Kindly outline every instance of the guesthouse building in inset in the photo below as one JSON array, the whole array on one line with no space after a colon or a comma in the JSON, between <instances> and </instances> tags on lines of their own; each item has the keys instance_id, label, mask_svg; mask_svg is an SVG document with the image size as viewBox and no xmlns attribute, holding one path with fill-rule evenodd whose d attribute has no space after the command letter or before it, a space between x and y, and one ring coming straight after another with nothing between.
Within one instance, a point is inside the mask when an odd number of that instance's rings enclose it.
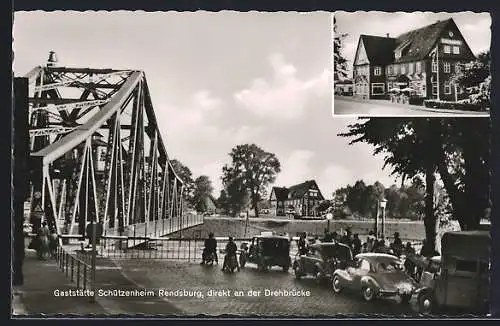
<instances>
[{"instance_id":1,"label":"guesthouse building in inset","mask_svg":"<svg viewBox=\"0 0 500 326\"><path fill-rule=\"evenodd\" d=\"M390 92L406 89L416 96L422 99L436 99L448 101L457 101L464 92L450 81L453 74L463 69L464 64L476 59L462 34L452 18L450 18L403 34L395 38L390 37L388 33L385 37L369 35L360 35L353 65L354 97L366 99L379 99L388 98Z\"/></svg>"}]
</instances>

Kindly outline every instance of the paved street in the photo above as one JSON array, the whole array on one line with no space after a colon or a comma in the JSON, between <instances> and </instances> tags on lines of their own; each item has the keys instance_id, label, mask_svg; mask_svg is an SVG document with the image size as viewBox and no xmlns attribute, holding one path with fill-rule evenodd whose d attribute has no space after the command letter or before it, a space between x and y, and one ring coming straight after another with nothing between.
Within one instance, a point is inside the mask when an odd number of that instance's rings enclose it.
<instances>
[{"instance_id":1,"label":"paved street","mask_svg":"<svg viewBox=\"0 0 500 326\"><path fill-rule=\"evenodd\" d=\"M364 302L358 293L335 295L328 284L317 284L315 280L310 278L296 280L292 271L287 273L276 267L267 272L259 272L254 264L249 264L239 272L232 274L225 274L220 270L222 259L218 266L208 267L194 263L157 260L131 259L115 261L121 268L125 276L142 287L153 290L164 289L169 291L184 290L193 292L188 296L171 296L166 299L188 315L205 314L211 315L232 314L248 316L252 315L281 316L292 315L301 316L347 314L396 314L411 313L413 307L400 304L397 299L380 301L369 303ZM280 290L291 290L309 292L309 296L265 296L265 289L273 291ZM245 296L208 296L210 290L223 290L228 288L231 293L235 290L242 290ZM260 296L248 296L248 290L261 291Z\"/></svg>"},{"instance_id":2,"label":"paved street","mask_svg":"<svg viewBox=\"0 0 500 326\"><path fill-rule=\"evenodd\" d=\"M426 108L422 106L398 104L385 100L368 100L354 99L349 97L335 96L334 101L334 115L355 115L368 116L373 115L382 116L431 116L435 117L442 116L460 116L464 115L483 116L488 116L488 113L470 111L446 110L447 111Z\"/></svg>"}]
</instances>

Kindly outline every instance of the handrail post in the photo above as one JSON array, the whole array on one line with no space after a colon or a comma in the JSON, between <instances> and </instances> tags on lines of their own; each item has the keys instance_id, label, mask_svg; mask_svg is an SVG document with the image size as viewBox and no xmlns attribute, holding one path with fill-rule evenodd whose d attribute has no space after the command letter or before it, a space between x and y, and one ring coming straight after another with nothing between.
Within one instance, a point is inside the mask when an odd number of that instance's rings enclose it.
<instances>
[{"instance_id":1,"label":"handrail post","mask_svg":"<svg viewBox=\"0 0 500 326\"><path fill-rule=\"evenodd\" d=\"M93 291L93 295L91 298L91 302L96 302L96 295L97 289L95 288L96 282L96 260L97 250L96 246L97 224L97 217L94 221L92 231L92 247L91 268L91 288Z\"/></svg>"}]
</instances>

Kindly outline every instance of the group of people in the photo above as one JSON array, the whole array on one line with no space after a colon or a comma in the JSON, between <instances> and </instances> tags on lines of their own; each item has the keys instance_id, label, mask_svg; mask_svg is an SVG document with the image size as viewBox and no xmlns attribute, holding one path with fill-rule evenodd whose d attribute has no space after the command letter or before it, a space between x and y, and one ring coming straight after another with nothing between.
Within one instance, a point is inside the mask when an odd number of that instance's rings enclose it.
<instances>
[{"instance_id":1,"label":"group of people","mask_svg":"<svg viewBox=\"0 0 500 326\"><path fill-rule=\"evenodd\" d=\"M56 226L53 224L49 226L46 220L42 220L39 216L32 216L30 220L32 227L32 233L36 235L31 242L28 248L36 250L38 259L43 260L55 255L57 248L58 236L56 230ZM87 225L85 232L88 240L87 248L90 248L92 244L93 225L94 221ZM101 238L103 233L103 223L101 221L96 224L96 244L99 244Z\"/></svg>"},{"instance_id":2,"label":"group of people","mask_svg":"<svg viewBox=\"0 0 500 326\"><path fill-rule=\"evenodd\" d=\"M354 256L360 253L374 252L379 253L385 253L400 256L404 254L416 253L409 241L405 247L398 232L395 232L393 242L388 245L384 238L377 239L374 232L370 231L366 241L362 243L361 239L359 238L359 234L352 234L351 230L348 229L341 235L336 232L330 232L326 230L323 238L316 237L311 240L311 244L319 242L333 242L345 244L350 247ZM308 242L305 234L302 234L298 241L298 245L300 254L304 254L307 253Z\"/></svg>"},{"instance_id":3,"label":"group of people","mask_svg":"<svg viewBox=\"0 0 500 326\"><path fill-rule=\"evenodd\" d=\"M214 236L215 235L211 231L208 237L204 243L204 247L202 255L202 261L199 265L204 265L210 260L214 260L218 265L217 245L217 241ZM238 271L241 269L238 263L237 256L237 252L238 248L232 236L230 236L227 243L225 247L225 255L223 264L222 271L226 271L228 266L229 260L233 259L236 263Z\"/></svg>"},{"instance_id":4,"label":"group of people","mask_svg":"<svg viewBox=\"0 0 500 326\"><path fill-rule=\"evenodd\" d=\"M45 260L51 256L55 255L57 247L57 241L58 237L54 227L49 228L48 223L39 219L38 222L32 223L33 228L32 231L35 235L30 244L29 243L29 248L36 250L38 259Z\"/></svg>"}]
</instances>

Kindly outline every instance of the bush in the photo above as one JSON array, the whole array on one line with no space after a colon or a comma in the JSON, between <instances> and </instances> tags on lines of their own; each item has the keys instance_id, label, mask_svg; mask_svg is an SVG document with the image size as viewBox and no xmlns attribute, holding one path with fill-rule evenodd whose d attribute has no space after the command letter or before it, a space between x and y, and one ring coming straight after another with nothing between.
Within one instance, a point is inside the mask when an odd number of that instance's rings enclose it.
<instances>
[{"instance_id":1,"label":"bush","mask_svg":"<svg viewBox=\"0 0 500 326\"><path fill-rule=\"evenodd\" d=\"M479 104L476 104L465 101L454 102L452 101L428 100L425 100L424 102L424 106L428 108L444 109L449 110L457 110L480 111L484 111L485 107Z\"/></svg>"}]
</instances>

